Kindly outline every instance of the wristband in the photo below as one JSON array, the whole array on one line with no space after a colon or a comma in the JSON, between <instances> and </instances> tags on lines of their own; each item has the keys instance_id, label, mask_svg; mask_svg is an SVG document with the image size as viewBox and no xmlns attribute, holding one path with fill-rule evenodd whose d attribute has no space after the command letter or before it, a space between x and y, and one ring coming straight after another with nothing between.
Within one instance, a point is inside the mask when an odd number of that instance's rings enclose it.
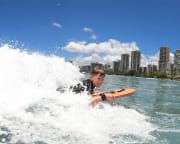
<instances>
[{"instance_id":1,"label":"wristband","mask_svg":"<svg viewBox=\"0 0 180 144\"><path fill-rule=\"evenodd\" d=\"M102 93L100 94L102 101L105 101L106 99L106 97L104 93Z\"/></svg>"}]
</instances>

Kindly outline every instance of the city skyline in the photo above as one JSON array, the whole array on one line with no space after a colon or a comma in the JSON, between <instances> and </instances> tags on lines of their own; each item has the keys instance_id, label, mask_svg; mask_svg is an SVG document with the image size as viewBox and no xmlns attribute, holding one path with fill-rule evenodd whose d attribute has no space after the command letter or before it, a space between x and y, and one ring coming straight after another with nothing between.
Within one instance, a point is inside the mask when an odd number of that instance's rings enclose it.
<instances>
[{"instance_id":1,"label":"city skyline","mask_svg":"<svg viewBox=\"0 0 180 144\"><path fill-rule=\"evenodd\" d=\"M175 71L177 70L178 72L180 69L180 50L176 50L174 53L174 63L171 63L170 60L170 51L169 47L165 46L161 46L163 47L160 47L160 51L159 56L158 63L157 65L150 63L145 66L142 66L140 65L141 61L141 51L139 50L131 51L131 55L124 53L121 55L121 59L116 60L118 61L114 61L113 60L112 65L104 64L98 62L92 63L89 65L87 65L80 67L82 71L90 71L91 68L92 70L92 67L97 66L103 67L105 70L115 72L124 72L126 73L130 71L141 72L148 72L148 73L152 72L156 72L157 70L166 72Z\"/></svg>"},{"instance_id":2,"label":"city skyline","mask_svg":"<svg viewBox=\"0 0 180 144\"><path fill-rule=\"evenodd\" d=\"M69 0L57 0L37 1L33 0L29 1L19 0L0 0L0 15L1 19L0 28L0 44L5 43L11 44L18 48L22 46L25 50L32 52L39 52L46 55L55 55L63 57L67 60L72 60L78 65L82 65L97 61L104 63L111 63L116 60L124 53L129 53L133 50L140 50L142 53L142 61L141 65L144 66L151 62L154 64L158 64L159 48L162 46L167 46L170 48L171 56L170 60L173 62L173 53L180 48L178 37L180 37L180 31L179 27L180 23L179 15L180 11L180 2L177 0L169 1L171 0L153 0L147 2L143 0L132 1L114 0L99 1L91 0L75 0L77 1Z\"/></svg>"}]
</instances>

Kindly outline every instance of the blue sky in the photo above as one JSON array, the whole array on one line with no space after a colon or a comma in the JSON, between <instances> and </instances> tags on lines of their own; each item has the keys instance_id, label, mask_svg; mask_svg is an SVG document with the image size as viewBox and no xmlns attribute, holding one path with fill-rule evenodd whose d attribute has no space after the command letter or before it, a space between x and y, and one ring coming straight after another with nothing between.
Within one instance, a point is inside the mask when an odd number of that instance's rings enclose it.
<instances>
[{"instance_id":1,"label":"blue sky","mask_svg":"<svg viewBox=\"0 0 180 144\"><path fill-rule=\"evenodd\" d=\"M180 0L150 0L152 1L144 0L45 0L0 0L0 16L1 20L0 25L0 41L9 41L14 40L24 44L27 49L35 51L39 51L45 53L53 53L69 59L77 57L89 58L95 56L96 58L105 56L108 53L97 51L86 51L92 44L96 44L98 48L105 44L115 45L113 48L118 46L115 44L121 45L119 49L126 49L122 46L125 44L134 45L140 49L143 54L149 56L153 56L158 52L160 47L165 45L169 46L172 53L180 47L179 39L180 39ZM79 46L73 50L73 48L67 48L73 42L73 47ZM80 42L85 42L82 44L79 45Z\"/></svg>"}]
</instances>

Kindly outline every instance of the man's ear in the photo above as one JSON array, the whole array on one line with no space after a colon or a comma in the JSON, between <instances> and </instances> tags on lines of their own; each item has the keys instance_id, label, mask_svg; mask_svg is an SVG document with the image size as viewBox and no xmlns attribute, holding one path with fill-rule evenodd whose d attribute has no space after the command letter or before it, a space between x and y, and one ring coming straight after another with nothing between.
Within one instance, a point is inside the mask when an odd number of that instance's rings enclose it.
<instances>
[{"instance_id":1,"label":"man's ear","mask_svg":"<svg viewBox=\"0 0 180 144\"><path fill-rule=\"evenodd\" d=\"M93 80L93 76L91 74L90 79L92 82Z\"/></svg>"}]
</instances>

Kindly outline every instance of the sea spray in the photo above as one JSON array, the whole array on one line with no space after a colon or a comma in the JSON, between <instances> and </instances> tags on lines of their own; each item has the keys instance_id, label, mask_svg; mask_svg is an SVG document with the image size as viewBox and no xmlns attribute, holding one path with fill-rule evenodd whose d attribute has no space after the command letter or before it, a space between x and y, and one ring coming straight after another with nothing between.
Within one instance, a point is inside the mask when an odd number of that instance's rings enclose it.
<instances>
[{"instance_id":1,"label":"sea spray","mask_svg":"<svg viewBox=\"0 0 180 144\"><path fill-rule=\"evenodd\" d=\"M35 100L35 101L49 94L53 91L55 91L58 86L63 85L69 85L78 80L83 76L79 73L79 69L71 64L72 63L65 62L63 58L61 58L54 56L45 56L38 53L30 53L23 51L19 49L15 49L8 45L5 45L0 48L0 88L1 86L0 92L1 100L0 104L2 109L8 109L14 110L19 107L28 105L30 103Z\"/></svg>"},{"instance_id":2,"label":"sea spray","mask_svg":"<svg viewBox=\"0 0 180 144\"><path fill-rule=\"evenodd\" d=\"M37 53L30 53L19 49L15 49L8 45L5 45L0 48L0 68L1 66L0 75L0 124L0 142L13 143L21 143L66 144L97 144L101 143L105 144L114 143L141 143L150 141L154 138L149 133L155 129L147 120L149 118L133 109L128 109L121 106L113 106L106 103L101 103L95 107L89 105L91 97L87 93L75 94L69 91L62 93L56 91L56 87L63 86L67 87L80 81L84 76L80 73L78 68L70 63L65 61L63 58L55 56L47 56Z\"/></svg>"}]
</instances>

